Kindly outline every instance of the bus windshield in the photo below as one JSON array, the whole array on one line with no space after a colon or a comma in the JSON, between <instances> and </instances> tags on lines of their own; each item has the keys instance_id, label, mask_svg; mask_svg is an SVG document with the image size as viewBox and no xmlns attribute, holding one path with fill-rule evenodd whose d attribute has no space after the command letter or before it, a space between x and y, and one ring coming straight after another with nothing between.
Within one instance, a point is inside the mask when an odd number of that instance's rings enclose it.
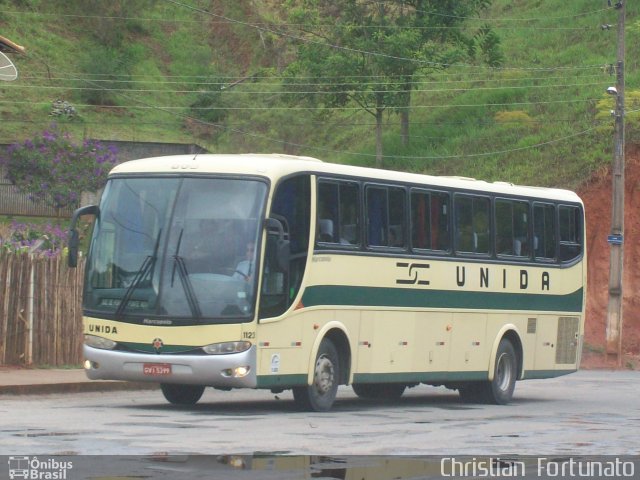
<instances>
[{"instance_id":1,"label":"bus windshield","mask_svg":"<svg viewBox=\"0 0 640 480\"><path fill-rule=\"evenodd\" d=\"M257 250L267 192L266 182L255 179L221 178L187 178L165 177L112 178L104 190L94 229L87 263L85 301L85 310L132 322L168 319L186 324L195 322L218 323L247 321L253 317L255 305Z\"/></svg>"}]
</instances>

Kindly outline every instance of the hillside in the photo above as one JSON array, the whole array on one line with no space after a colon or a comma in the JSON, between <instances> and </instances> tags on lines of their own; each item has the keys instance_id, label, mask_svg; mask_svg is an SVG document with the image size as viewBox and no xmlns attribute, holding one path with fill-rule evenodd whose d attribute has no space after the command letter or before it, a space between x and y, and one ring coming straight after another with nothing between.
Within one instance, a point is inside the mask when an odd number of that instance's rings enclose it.
<instances>
[{"instance_id":1,"label":"hillside","mask_svg":"<svg viewBox=\"0 0 640 480\"><path fill-rule=\"evenodd\" d=\"M306 103L288 84L287 66L296 59L297 48L310 34L289 22L288 10L275 0L229 2L217 0L163 1L141 0L70 0L62 3L33 0L0 0L0 34L28 48L26 56L11 55L19 70L18 82L0 82L0 143L11 143L39 133L54 120L80 138L197 143L214 152L279 152L314 156L334 162L374 165L374 117L353 105L323 111ZM499 37L503 56L502 68L489 68L478 59L461 59L445 67L425 67L416 72L411 100L408 144L402 142L398 111L388 110L383 119L384 168L578 189L587 206L590 278L587 341L597 356L604 345L609 249L605 239L610 227L610 179L607 172L612 158L613 100L604 91L616 81L610 66L615 63L617 11L606 2L549 0L543 2L494 0L490 8L466 22L466 34L488 24ZM640 291L640 274L635 267L639 253L640 215L638 211L640 122L640 3L626 2L626 128L628 149L625 290L625 350L640 355L640 302L634 292ZM73 116L52 116L52 101L63 99L76 109ZM327 56L336 49L328 45Z\"/></svg>"},{"instance_id":2,"label":"hillside","mask_svg":"<svg viewBox=\"0 0 640 480\"><path fill-rule=\"evenodd\" d=\"M27 47L28 55L12 57L20 70L20 81L0 84L0 142L8 143L43 130L52 119L66 124L76 135L107 139L197 142L212 151L237 152L260 151L304 154L340 162L372 165L375 151L373 117L354 105L322 111L301 102L286 84L287 66L294 58L302 33L288 22L287 10L278 2L192 0L187 2L136 0L108 2L76 0L65 2L3 0L0 4L0 33ZM614 81L608 65L615 63L617 10L588 0L532 2L494 1L490 9L466 21L469 32L488 24L499 36L504 59L501 69L487 68L479 59L454 62L447 68L423 68L416 74L410 109L409 143L402 145L398 112L391 110L384 115L384 167L431 173L465 175L483 179L576 188L610 160L612 121L608 113L614 103L604 92ZM627 110L627 134L629 143L639 139L640 100L638 3L627 5ZM66 99L78 112L73 119L49 116L53 100ZM614 25L607 31L600 25Z\"/></svg>"}]
</instances>

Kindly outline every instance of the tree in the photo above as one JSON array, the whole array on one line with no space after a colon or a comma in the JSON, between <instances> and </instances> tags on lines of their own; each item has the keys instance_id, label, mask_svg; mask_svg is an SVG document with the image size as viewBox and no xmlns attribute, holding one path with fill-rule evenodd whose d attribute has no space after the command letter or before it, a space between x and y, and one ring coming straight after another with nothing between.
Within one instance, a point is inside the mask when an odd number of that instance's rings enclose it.
<instances>
[{"instance_id":1,"label":"tree","mask_svg":"<svg viewBox=\"0 0 640 480\"><path fill-rule=\"evenodd\" d=\"M426 73L445 69L449 65L459 62L479 60L491 67L497 67L502 64L503 58L499 38L489 25L483 25L476 30L468 28L468 24L471 19L490 6L491 0L401 0L397 2L404 5L397 20L397 25L415 29L420 34L418 54L415 56L429 63L404 62L402 74L404 79L402 100L404 100L400 113L401 119L401 133L404 146L408 143L410 102L414 75L419 71Z\"/></svg>"},{"instance_id":2,"label":"tree","mask_svg":"<svg viewBox=\"0 0 640 480\"><path fill-rule=\"evenodd\" d=\"M356 0L343 0L339 2L328 2L321 0L291 0L289 7L291 23L304 25L305 40L298 48L296 61L289 65L287 73L297 78L288 82L299 86L305 100L327 108L338 107L353 102L374 117L376 122L376 166L381 167L383 158L382 137L383 113L389 109L401 112L403 136L408 139L409 111L414 74L422 70L434 71L463 58L473 58L479 50L483 52L490 47L493 60L500 59L499 40L485 25L482 37L465 34L462 28L466 20L490 4L490 0L390 0L386 2L364 2ZM491 41L481 42L490 36Z\"/></svg>"},{"instance_id":3,"label":"tree","mask_svg":"<svg viewBox=\"0 0 640 480\"><path fill-rule=\"evenodd\" d=\"M79 205L81 193L85 191L94 192L103 187L109 171L117 162L117 149L112 146L107 146L96 140L86 140L81 144L74 143L68 133L61 132L57 126L53 125L35 138L11 145L4 156L0 159L0 164L5 165L7 178L17 187L20 192L28 194L33 201L41 201L56 208Z\"/></svg>"}]
</instances>

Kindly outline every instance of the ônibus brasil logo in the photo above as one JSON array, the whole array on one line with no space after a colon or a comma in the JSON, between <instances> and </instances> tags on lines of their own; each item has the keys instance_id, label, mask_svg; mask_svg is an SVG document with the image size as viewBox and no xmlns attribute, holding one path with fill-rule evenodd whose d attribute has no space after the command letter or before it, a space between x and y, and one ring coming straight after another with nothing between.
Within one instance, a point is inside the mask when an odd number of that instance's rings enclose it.
<instances>
[{"instance_id":1,"label":"\u00f4nibus brasil logo","mask_svg":"<svg viewBox=\"0 0 640 480\"><path fill-rule=\"evenodd\" d=\"M11 480L16 479L45 480L67 480L67 471L73 469L73 462L69 461L61 461L53 458L41 459L37 457L19 456L10 456L8 460L9 472L9 477Z\"/></svg>"}]
</instances>

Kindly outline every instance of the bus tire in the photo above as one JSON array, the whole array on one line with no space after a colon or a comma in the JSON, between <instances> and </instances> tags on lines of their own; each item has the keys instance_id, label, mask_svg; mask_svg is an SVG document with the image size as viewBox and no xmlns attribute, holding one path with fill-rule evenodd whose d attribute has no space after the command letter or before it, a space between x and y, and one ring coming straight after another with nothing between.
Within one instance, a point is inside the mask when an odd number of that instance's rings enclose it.
<instances>
[{"instance_id":1,"label":"bus tire","mask_svg":"<svg viewBox=\"0 0 640 480\"><path fill-rule=\"evenodd\" d=\"M319 412L328 411L332 406L336 398L340 377L340 371L339 356L336 348L331 340L324 338L320 344L316 358L312 384L307 386L293 387L293 393L294 399L299 408L309 411L315 411Z\"/></svg>"},{"instance_id":2,"label":"bus tire","mask_svg":"<svg viewBox=\"0 0 640 480\"><path fill-rule=\"evenodd\" d=\"M493 380L489 382L490 390L488 387L488 397L489 403L504 405L509 403L512 399L518 374L518 360L517 355L512 343L508 339L503 338L500 343L497 350Z\"/></svg>"},{"instance_id":3,"label":"bus tire","mask_svg":"<svg viewBox=\"0 0 640 480\"><path fill-rule=\"evenodd\" d=\"M505 405L511 401L515 387L515 383L518 375L518 360L516 352L511 342L504 337L500 342L496 353L493 380L482 382L470 382L460 387L459 391L461 399L466 402Z\"/></svg>"},{"instance_id":4,"label":"bus tire","mask_svg":"<svg viewBox=\"0 0 640 480\"><path fill-rule=\"evenodd\" d=\"M203 394L205 387L197 385L191 385L169 384L162 383L160 386L165 399L172 404L181 405L195 405L200 399Z\"/></svg>"},{"instance_id":5,"label":"bus tire","mask_svg":"<svg viewBox=\"0 0 640 480\"><path fill-rule=\"evenodd\" d=\"M403 394L406 388L406 384L390 383L381 383L379 384L353 384L352 387L357 396L364 399L379 400L385 400L387 401L399 399Z\"/></svg>"}]
</instances>

